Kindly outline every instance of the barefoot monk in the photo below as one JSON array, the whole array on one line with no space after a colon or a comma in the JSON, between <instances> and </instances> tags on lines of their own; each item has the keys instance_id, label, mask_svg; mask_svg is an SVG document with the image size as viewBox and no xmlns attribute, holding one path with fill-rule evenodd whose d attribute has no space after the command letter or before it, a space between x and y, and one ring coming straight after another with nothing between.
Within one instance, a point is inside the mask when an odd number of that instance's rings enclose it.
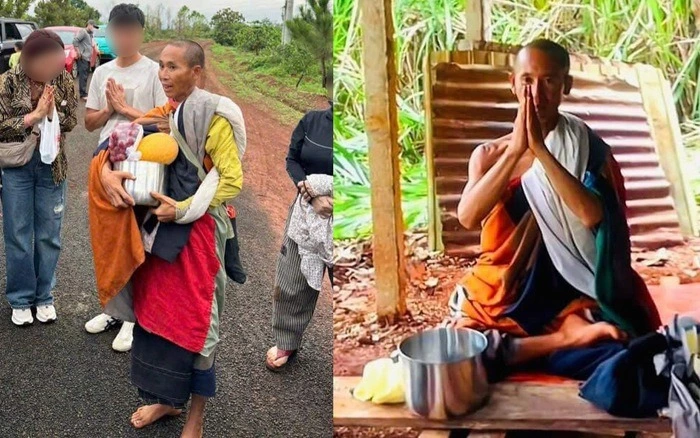
<instances>
[{"instance_id":1,"label":"barefoot monk","mask_svg":"<svg viewBox=\"0 0 700 438\"><path fill-rule=\"evenodd\" d=\"M625 193L621 173L608 145L579 118L558 110L562 98L570 92L573 80L569 73L569 54L562 46L547 40L537 40L523 47L518 53L511 79L511 88L519 104L513 132L476 148L470 158L468 180L458 207L459 222L468 229L481 228L482 254L476 264L458 285L450 301L454 325L489 331L495 344L507 338L504 360L507 367L543 359L548 370L571 377L583 377L580 364L591 363L621 347L620 341L628 335L637 336L653 331L660 325L659 316L643 281L631 267L629 233L625 215ZM563 351L578 356L562 358Z\"/></svg>"},{"instance_id":2,"label":"barefoot monk","mask_svg":"<svg viewBox=\"0 0 700 438\"><path fill-rule=\"evenodd\" d=\"M205 55L201 45L191 41L176 41L168 44L161 53L159 63L159 78L170 103L146 114L135 122L145 124L168 117L169 129L153 125L144 126L146 134L142 142L161 142L177 151L166 172L166 194L150 194L161 203L157 208L144 211L143 207L131 209L118 209L109 203L94 174L102 172L108 151L99 152L91 167L91 190L97 194L91 198L91 228L95 258L110 260L109 264L96 270L98 290L103 301L109 301L130 280L133 290L133 318L135 323L133 335L131 378L145 404L132 415L131 422L135 428L143 428L163 417L179 415L192 399L182 437L202 437L205 402L215 395L216 381L214 362L220 337L220 323L224 305L226 278L224 255L227 240L233 238L233 226L226 203L238 195L242 187L242 158L246 144L245 126L239 107L229 99L197 88L205 65ZM113 229L124 230L114 234Z\"/></svg>"}]
</instances>

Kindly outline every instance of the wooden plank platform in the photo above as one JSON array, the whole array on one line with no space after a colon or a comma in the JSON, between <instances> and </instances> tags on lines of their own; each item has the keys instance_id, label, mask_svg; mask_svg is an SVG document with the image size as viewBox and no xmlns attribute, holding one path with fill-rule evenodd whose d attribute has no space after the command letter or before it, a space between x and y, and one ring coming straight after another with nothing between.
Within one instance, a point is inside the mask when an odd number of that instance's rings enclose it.
<instances>
[{"instance_id":1,"label":"wooden plank platform","mask_svg":"<svg viewBox=\"0 0 700 438\"><path fill-rule=\"evenodd\" d=\"M578 382L570 382L549 384L543 383L505 382L492 385L490 401L482 409L461 418L444 421L431 420L413 415L404 405L377 405L367 402L358 401L352 397L351 390L360 382L360 377L334 377L333 412L334 426L395 427L407 427L430 430L465 429L491 431L526 430L551 430L601 433L626 432L668 433L670 437L671 428L670 421L665 418L631 419L612 416L598 409L588 402L578 396Z\"/></svg>"}]
</instances>

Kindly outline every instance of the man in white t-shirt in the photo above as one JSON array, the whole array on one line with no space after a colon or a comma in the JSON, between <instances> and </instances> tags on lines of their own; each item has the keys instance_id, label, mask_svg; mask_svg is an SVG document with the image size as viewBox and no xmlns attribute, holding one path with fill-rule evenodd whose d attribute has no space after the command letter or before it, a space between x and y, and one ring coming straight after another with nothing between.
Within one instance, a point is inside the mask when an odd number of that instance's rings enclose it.
<instances>
[{"instance_id":1,"label":"man in white t-shirt","mask_svg":"<svg viewBox=\"0 0 700 438\"><path fill-rule=\"evenodd\" d=\"M135 120L153 108L164 105L168 100L158 77L159 65L139 52L144 39L145 16L137 6L130 4L121 4L114 7L110 13L108 28L108 34L117 56L115 60L100 66L94 73L88 94L86 106L85 127L91 132L101 128L100 143L108 139L117 124ZM102 183L115 206L126 208L134 205L133 199L123 190L122 181L130 175L108 169L102 172ZM120 330L112 345L114 350L125 352L131 349L134 323L124 321ZM106 313L102 313L86 323L85 328L90 333L100 333L118 324L118 319ZM105 311L113 314L109 304ZM129 298L117 297L114 301ZM122 295L128 296L128 291L123 291Z\"/></svg>"}]
</instances>

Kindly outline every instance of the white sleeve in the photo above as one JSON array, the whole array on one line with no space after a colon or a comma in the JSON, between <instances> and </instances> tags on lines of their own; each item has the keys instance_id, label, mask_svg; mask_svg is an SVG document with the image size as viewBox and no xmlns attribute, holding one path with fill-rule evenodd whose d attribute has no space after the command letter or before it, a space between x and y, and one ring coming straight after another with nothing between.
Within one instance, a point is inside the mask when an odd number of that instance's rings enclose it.
<instances>
[{"instance_id":1,"label":"white sleeve","mask_svg":"<svg viewBox=\"0 0 700 438\"><path fill-rule=\"evenodd\" d=\"M154 103L155 103L154 107L164 106L168 101L168 98L164 91L163 87L158 74L159 66L156 66L153 81L153 91Z\"/></svg>"},{"instance_id":2,"label":"white sleeve","mask_svg":"<svg viewBox=\"0 0 700 438\"><path fill-rule=\"evenodd\" d=\"M106 98L103 91L103 82L101 73L98 68L93 75L90 85L86 104L86 108L95 110L99 110L103 109L106 105Z\"/></svg>"}]
</instances>

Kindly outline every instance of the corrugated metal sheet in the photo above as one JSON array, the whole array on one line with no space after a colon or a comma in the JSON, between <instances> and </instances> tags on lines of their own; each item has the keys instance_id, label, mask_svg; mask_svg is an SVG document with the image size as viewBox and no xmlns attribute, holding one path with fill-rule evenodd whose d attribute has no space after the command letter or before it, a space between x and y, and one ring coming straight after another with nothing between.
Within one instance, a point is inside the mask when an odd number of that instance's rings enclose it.
<instances>
[{"instance_id":1,"label":"corrugated metal sheet","mask_svg":"<svg viewBox=\"0 0 700 438\"><path fill-rule=\"evenodd\" d=\"M517 102L511 92L507 69L481 64L440 63L435 66L431 98L432 124L432 142L434 185L442 228L441 235L445 253L459 255L473 251L473 245L478 245L479 232L465 230L458 222L456 208L466 181L469 157L477 145L502 136L511 131L517 108ZM572 92L563 103L560 109L580 117L611 146L616 159L620 162L628 194L628 213L633 246L654 248L676 244L683 241L668 182L661 167L650 132L639 88L624 81L579 71L571 71L575 78Z\"/></svg>"}]
</instances>

